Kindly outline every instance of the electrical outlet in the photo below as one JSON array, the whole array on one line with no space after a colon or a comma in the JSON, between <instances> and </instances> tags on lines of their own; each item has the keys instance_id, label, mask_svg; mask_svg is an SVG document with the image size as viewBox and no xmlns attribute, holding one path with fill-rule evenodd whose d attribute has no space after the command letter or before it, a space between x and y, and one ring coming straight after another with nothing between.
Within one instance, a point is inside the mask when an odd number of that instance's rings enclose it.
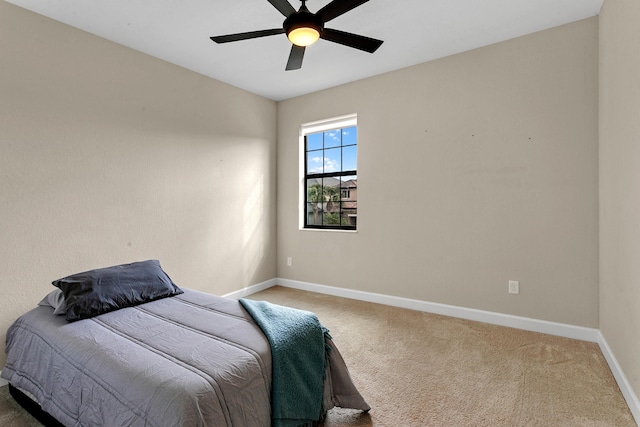
<instances>
[{"instance_id":1,"label":"electrical outlet","mask_svg":"<svg viewBox=\"0 0 640 427\"><path fill-rule=\"evenodd\" d=\"M287 257L287 266L290 266L288 267L292 266L292 257Z\"/></svg>"},{"instance_id":2,"label":"electrical outlet","mask_svg":"<svg viewBox=\"0 0 640 427\"><path fill-rule=\"evenodd\" d=\"M508 285L508 292L511 294L519 294L519 281L509 280Z\"/></svg>"}]
</instances>

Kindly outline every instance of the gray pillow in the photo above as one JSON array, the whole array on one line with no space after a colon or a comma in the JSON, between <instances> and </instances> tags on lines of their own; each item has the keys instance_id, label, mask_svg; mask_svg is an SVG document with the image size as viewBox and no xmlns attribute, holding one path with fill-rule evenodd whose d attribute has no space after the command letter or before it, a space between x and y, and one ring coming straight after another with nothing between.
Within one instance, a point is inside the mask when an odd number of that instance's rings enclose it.
<instances>
[{"instance_id":1,"label":"gray pillow","mask_svg":"<svg viewBox=\"0 0 640 427\"><path fill-rule=\"evenodd\" d=\"M108 312L184 293L183 292L162 269L158 260L148 260L82 272L53 281L52 284L62 291L66 308L66 321L74 321L89 318Z\"/></svg>"},{"instance_id":2,"label":"gray pillow","mask_svg":"<svg viewBox=\"0 0 640 427\"><path fill-rule=\"evenodd\" d=\"M54 315L62 315L66 313L66 304L64 298L63 292L59 289L55 289L42 299L38 304L40 306L48 306L54 308Z\"/></svg>"}]
</instances>

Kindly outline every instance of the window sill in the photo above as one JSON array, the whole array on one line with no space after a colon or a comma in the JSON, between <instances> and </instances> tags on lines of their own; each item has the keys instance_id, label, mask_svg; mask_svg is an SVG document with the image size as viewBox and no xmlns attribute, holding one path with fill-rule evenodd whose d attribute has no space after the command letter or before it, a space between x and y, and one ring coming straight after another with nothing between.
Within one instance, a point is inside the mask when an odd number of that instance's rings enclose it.
<instances>
[{"instance_id":1,"label":"window sill","mask_svg":"<svg viewBox=\"0 0 640 427\"><path fill-rule=\"evenodd\" d=\"M349 233L356 233L358 232L357 228L356 230L341 229L321 228L309 228L301 227L300 226L299 231L303 231L322 232L328 232Z\"/></svg>"}]
</instances>

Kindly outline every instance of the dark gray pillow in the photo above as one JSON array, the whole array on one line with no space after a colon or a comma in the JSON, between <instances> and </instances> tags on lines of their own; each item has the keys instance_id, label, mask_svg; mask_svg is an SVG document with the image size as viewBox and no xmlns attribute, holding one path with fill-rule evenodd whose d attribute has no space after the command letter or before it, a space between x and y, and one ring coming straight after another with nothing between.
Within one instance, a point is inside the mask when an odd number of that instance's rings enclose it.
<instances>
[{"instance_id":1,"label":"dark gray pillow","mask_svg":"<svg viewBox=\"0 0 640 427\"><path fill-rule=\"evenodd\" d=\"M144 261L92 270L72 275L52 282L52 284L62 290L66 307L66 321L74 321L89 318L108 312L183 293L162 269L158 260Z\"/></svg>"}]
</instances>

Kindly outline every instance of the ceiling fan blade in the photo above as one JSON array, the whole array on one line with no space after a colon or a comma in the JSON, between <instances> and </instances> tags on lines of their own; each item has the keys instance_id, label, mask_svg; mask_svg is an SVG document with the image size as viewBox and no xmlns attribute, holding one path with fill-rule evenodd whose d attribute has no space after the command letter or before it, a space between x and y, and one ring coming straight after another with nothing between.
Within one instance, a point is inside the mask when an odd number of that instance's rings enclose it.
<instances>
[{"instance_id":1,"label":"ceiling fan blade","mask_svg":"<svg viewBox=\"0 0 640 427\"><path fill-rule=\"evenodd\" d=\"M375 52L379 48L383 41L367 37L338 30L325 28L320 37L323 39L358 49L371 53Z\"/></svg>"},{"instance_id":2,"label":"ceiling fan blade","mask_svg":"<svg viewBox=\"0 0 640 427\"><path fill-rule=\"evenodd\" d=\"M283 27L278 29L274 29L255 31L219 36L214 36L209 38L217 43L224 43L244 40L256 38L273 35L281 34L285 33Z\"/></svg>"},{"instance_id":3,"label":"ceiling fan blade","mask_svg":"<svg viewBox=\"0 0 640 427\"><path fill-rule=\"evenodd\" d=\"M334 0L322 8L316 13L316 16L319 16L323 22L327 22L357 7L369 1L370 0Z\"/></svg>"},{"instance_id":4,"label":"ceiling fan blade","mask_svg":"<svg viewBox=\"0 0 640 427\"><path fill-rule=\"evenodd\" d=\"M267 0L281 13L286 17L288 17L292 14L296 12L296 11L292 5L286 0Z\"/></svg>"},{"instance_id":5,"label":"ceiling fan blade","mask_svg":"<svg viewBox=\"0 0 640 427\"><path fill-rule=\"evenodd\" d=\"M286 67L286 71L296 70L301 68L304 55L305 51L305 47L298 46L293 44Z\"/></svg>"}]
</instances>

